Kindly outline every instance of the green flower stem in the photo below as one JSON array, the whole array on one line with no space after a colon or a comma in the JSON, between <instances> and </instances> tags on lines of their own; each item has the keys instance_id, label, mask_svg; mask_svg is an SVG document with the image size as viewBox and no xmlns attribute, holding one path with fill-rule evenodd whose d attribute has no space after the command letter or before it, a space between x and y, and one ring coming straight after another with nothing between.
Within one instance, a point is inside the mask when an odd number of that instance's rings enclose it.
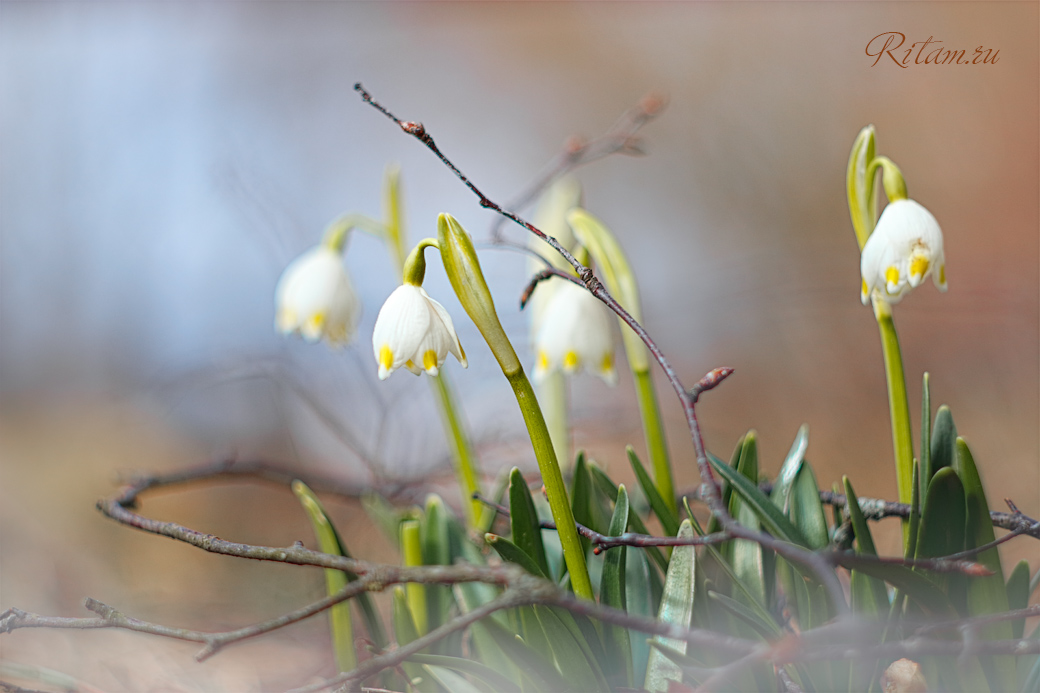
<instances>
[{"instance_id":1,"label":"green flower stem","mask_svg":"<svg viewBox=\"0 0 1040 693\"><path fill-rule=\"evenodd\" d=\"M438 376L430 379L441 411L447 437L452 448L452 454L455 464L453 465L459 487L463 494L463 501L462 505L467 527L474 528L482 513L483 508L479 501L473 500L474 494L481 491L475 463L475 457L471 444L460 419L453 392L449 383L445 378L446 374L442 371Z\"/></svg>"},{"instance_id":2,"label":"green flower stem","mask_svg":"<svg viewBox=\"0 0 1040 693\"><path fill-rule=\"evenodd\" d=\"M348 213L339 217L329 224L323 235L322 244L327 247L338 252L342 253L345 247L349 232L356 229L380 238L384 237L387 229L379 222L361 214Z\"/></svg>"},{"instance_id":3,"label":"green flower stem","mask_svg":"<svg viewBox=\"0 0 1040 693\"><path fill-rule=\"evenodd\" d=\"M585 559L551 437L537 399L513 347L499 320L490 291L484 278L472 240L458 222L448 214L438 216L438 241L446 274L461 304L484 338L513 389L526 424L545 487L547 497L560 540L574 593L583 598L594 599Z\"/></svg>"},{"instance_id":4,"label":"green flower stem","mask_svg":"<svg viewBox=\"0 0 1040 693\"><path fill-rule=\"evenodd\" d=\"M898 338L889 304L880 298L874 298L874 307L881 338L888 390L899 502L910 503L912 491L913 449L909 409L902 358ZM904 532L908 526L906 517L903 520Z\"/></svg>"},{"instance_id":5,"label":"green flower stem","mask_svg":"<svg viewBox=\"0 0 1040 693\"><path fill-rule=\"evenodd\" d=\"M442 369L438 376L429 379L439 407L442 420L453 458L453 467L462 497L462 506L467 528L475 529L484 509L479 503L473 500L473 493L481 491L475 453L460 414L461 410L446 374ZM394 264L403 282L409 279L409 256L406 252L406 237L404 226L400 171L397 166L388 166L385 173L384 186L384 241L394 257ZM413 253L418 253L415 263L422 260L422 274L426 270L423 253L426 247L437 247L436 241L425 239L419 243ZM413 279L418 267L414 267L412 271Z\"/></svg>"},{"instance_id":6,"label":"green flower stem","mask_svg":"<svg viewBox=\"0 0 1040 693\"><path fill-rule=\"evenodd\" d=\"M650 369L633 369L638 400L647 448L654 473L655 484L665 503L673 513L677 513L676 495L674 489L674 483L664 429Z\"/></svg>"},{"instance_id":7,"label":"green flower stem","mask_svg":"<svg viewBox=\"0 0 1040 693\"><path fill-rule=\"evenodd\" d=\"M567 383L564 375L558 371L551 371L536 387L537 397L542 409L549 433L557 459L569 465L573 459L570 447L569 410Z\"/></svg>"},{"instance_id":8,"label":"green flower stem","mask_svg":"<svg viewBox=\"0 0 1040 693\"><path fill-rule=\"evenodd\" d=\"M573 591L577 596L592 600L594 596L582 547L579 540L574 519L550 435L531 384L521 367L512 372L506 372L506 377L513 389L528 429L545 488L547 497L560 540Z\"/></svg>"}]
</instances>

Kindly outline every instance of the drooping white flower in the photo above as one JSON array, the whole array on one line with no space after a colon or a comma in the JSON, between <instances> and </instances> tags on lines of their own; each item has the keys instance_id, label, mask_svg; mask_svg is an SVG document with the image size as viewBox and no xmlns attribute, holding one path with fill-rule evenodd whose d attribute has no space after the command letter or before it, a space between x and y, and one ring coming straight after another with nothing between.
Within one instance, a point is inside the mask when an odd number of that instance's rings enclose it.
<instances>
[{"instance_id":1,"label":"drooping white flower","mask_svg":"<svg viewBox=\"0 0 1040 693\"><path fill-rule=\"evenodd\" d=\"M942 233L934 216L920 204L909 199L891 201L884 210L862 251L861 260L861 300L866 306L875 290L889 303L898 303L911 288L917 288L930 274L939 291L947 291Z\"/></svg>"},{"instance_id":2,"label":"drooping white flower","mask_svg":"<svg viewBox=\"0 0 1040 693\"><path fill-rule=\"evenodd\" d=\"M458 339L450 316L441 304L430 297L422 287L411 283L405 283L394 291L386 300L377 317L373 333L373 349L379 368L378 376L382 381L402 365L418 376L424 369L430 376L436 376L449 353L453 354L463 367L467 367L467 359Z\"/></svg>"},{"instance_id":3,"label":"drooping white flower","mask_svg":"<svg viewBox=\"0 0 1040 693\"><path fill-rule=\"evenodd\" d=\"M569 374L587 370L598 375L611 385L617 382L617 373L614 364L615 338L612 324L613 317L606 307L585 288L568 281L562 281L551 295L546 304L535 339L536 361L534 375L536 382L553 370L559 369Z\"/></svg>"},{"instance_id":4,"label":"drooping white flower","mask_svg":"<svg viewBox=\"0 0 1040 693\"><path fill-rule=\"evenodd\" d=\"M283 334L300 333L307 341L317 341L324 338L333 346L343 346L353 338L361 312L361 305L345 269L339 252L325 245L320 245L303 253L286 267L276 287L276 329Z\"/></svg>"}]
</instances>

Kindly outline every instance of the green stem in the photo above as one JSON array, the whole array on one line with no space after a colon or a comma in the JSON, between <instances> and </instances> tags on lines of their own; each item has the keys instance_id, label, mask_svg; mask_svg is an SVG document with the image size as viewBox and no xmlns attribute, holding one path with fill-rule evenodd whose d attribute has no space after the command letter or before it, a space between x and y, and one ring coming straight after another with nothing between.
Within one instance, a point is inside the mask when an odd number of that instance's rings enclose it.
<instances>
[{"instance_id":1,"label":"green stem","mask_svg":"<svg viewBox=\"0 0 1040 693\"><path fill-rule=\"evenodd\" d=\"M575 521L568 499L562 476L550 435L534 392L528 379L521 367L511 372L506 372L506 376L513 389L528 429L554 521L556 525L573 591L577 596L592 600L594 596L583 551L576 529Z\"/></svg>"},{"instance_id":2,"label":"green stem","mask_svg":"<svg viewBox=\"0 0 1040 693\"><path fill-rule=\"evenodd\" d=\"M909 409L902 358L898 338L889 304L882 299L874 298L874 307L881 337L887 381L897 479L898 496L901 503L911 503L912 489L913 450ZM907 519L903 518L904 534L908 528Z\"/></svg>"},{"instance_id":3,"label":"green stem","mask_svg":"<svg viewBox=\"0 0 1040 693\"><path fill-rule=\"evenodd\" d=\"M569 412L569 407L566 377L559 371L553 371L537 384L536 390L557 459L570 466L573 460L570 447Z\"/></svg>"},{"instance_id":4,"label":"green stem","mask_svg":"<svg viewBox=\"0 0 1040 693\"><path fill-rule=\"evenodd\" d=\"M482 507L480 503L472 498L474 494L480 491L478 476L476 472L475 457L472 447L458 414L458 408L450 385L445 378L447 374L442 371L437 377L429 378L439 403L447 437L452 448L453 466L463 498L462 505L467 527L473 529L481 515Z\"/></svg>"},{"instance_id":5,"label":"green stem","mask_svg":"<svg viewBox=\"0 0 1040 693\"><path fill-rule=\"evenodd\" d=\"M655 483L660 494L671 511L677 513L676 495L674 489L674 484L663 424L660 414L659 406L650 369L633 370L647 449L653 470Z\"/></svg>"}]
</instances>

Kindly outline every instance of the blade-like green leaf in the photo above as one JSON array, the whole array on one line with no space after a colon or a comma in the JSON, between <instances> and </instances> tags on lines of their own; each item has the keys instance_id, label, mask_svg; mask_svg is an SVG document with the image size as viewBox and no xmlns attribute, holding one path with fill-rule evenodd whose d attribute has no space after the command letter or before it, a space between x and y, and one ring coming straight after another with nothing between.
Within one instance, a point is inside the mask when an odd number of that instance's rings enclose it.
<instances>
[{"instance_id":1,"label":"blade-like green leaf","mask_svg":"<svg viewBox=\"0 0 1040 693\"><path fill-rule=\"evenodd\" d=\"M886 588L883 582L853 569L850 577L850 581L853 610L857 613L875 617L888 613L890 606ZM857 496L848 477L842 477L849 514L856 540L858 553L876 557L877 553L870 529L859 505Z\"/></svg>"},{"instance_id":2,"label":"blade-like green leaf","mask_svg":"<svg viewBox=\"0 0 1040 693\"><path fill-rule=\"evenodd\" d=\"M399 646L415 641L419 636L415 623L415 618L404 589L400 587L396 587L393 594L392 615L395 637ZM408 662L403 662L402 667L412 686L421 693L438 693L439 687L419 665Z\"/></svg>"},{"instance_id":3,"label":"blade-like green leaf","mask_svg":"<svg viewBox=\"0 0 1040 693\"><path fill-rule=\"evenodd\" d=\"M674 548L669 566L660 608L658 614L658 620L686 627L690 625L694 602L695 552L693 546L682 546ZM682 672L680 668L657 649L650 653L644 687L650 693L667 693L671 681L682 682ZM687 647L687 642L656 636L654 640L685 654ZM684 520L676 535L680 537L693 537L693 529L690 520Z\"/></svg>"},{"instance_id":4,"label":"blade-like green leaf","mask_svg":"<svg viewBox=\"0 0 1040 693\"><path fill-rule=\"evenodd\" d=\"M613 687L631 687L633 683L631 664L631 651L628 630L619 626L607 625L604 632L607 657L605 663L608 677ZM607 549L601 577L600 599L601 603L623 611L627 609L625 581L626 573L626 546ZM626 531L629 512L628 494L623 483L619 488L613 516L608 530L608 536L619 536Z\"/></svg>"},{"instance_id":5,"label":"blade-like green leaf","mask_svg":"<svg viewBox=\"0 0 1040 693\"><path fill-rule=\"evenodd\" d=\"M595 464L590 462L587 467L593 482L605 497L612 503L616 503L618 491L618 485L613 482L606 473ZM641 534L651 534L631 503L629 503L629 530ZM658 566L663 574L667 569L668 560L659 547L647 547L643 550Z\"/></svg>"},{"instance_id":6,"label":"blade-like green leaf","mask_svg":"<svg viewBox=\"0 0 1040 693\"><path fill-rule=\"evenodd\" d=\"M518 667L524 676L533 680L537 687L544 691L568 691L567 685L551 661L539 653L521 638L492 619L483 619L474 626L482 626L500 648Z\"/></svg>"},{"instance_id":7,"label":"blade-like green leaf","mask_svg":"<svg viewBox=\"0 0 1040 693\"><path fill-rule=\"evenodd\" d=\"M515 544L503 537L488 532L485 536L485 540L499 555L505 561L519 565L533 575L548 579L549 577L526 552L521 549Z\"/></svg>"},{"instance_id":8,"label":"blade-like green leaf","mask_svg":"<svg viewBox=\"0 0 1040 693\"><path fill-rule=\"evenodd\" d=\"M808 541L811 548L815 550L825 548L829 542L826 518L820 498L818 485L811 465L806 462L802 466L796 477L790 493L790 505L789 514L793 523Z\"/></svg>"},{"instance_id":9,"label":"blade-like green leaf","mask_svg":"<svg viewBox=\"0 0 1040 693\"><path fill-rule=\"evenodd\" d=\"M425 509L425 520L420 525L420 539L423 565L451 565L453 561L451 546L450 513L439 496L432 494L427 498ZM452 598L450 588L443 585L426 585L427 617L427 631L438 627L448 620L450 616ZM447 654L447 652L437 648L439 654Z\"/></svg>"},{"instance_id":10,"label":"blade-like green leaf","mask_svg":"<svg viewBox=\"0 0 1040 693\"><path fill-rule=\"evenodd\" d=\"M922 468L922 485L926 485L938 470L944 467L953 466L955 454L955 442L957 438L957 431L950 409L945 405L941 405L937 411L931 433L929 475L926 479Z\"/></svg>"},{"instance_id":11,"label":"blade-like green leaf","mask_svg":"<svg viewBox=\"0 0 1040 693\"><path fill-rule=\"evenodd\" d=\"M987 500L978 470L970 451L963 439L958 437L956 441L956 452L953 464L964 487L966 508L965 549L971 549L994 541L995 537ZM975 560L993 571L993 575L968 580L967 595L969 615L976 616L1005 612L1008 608L1008 599L998 551L995 547L978 554ZM1012 657L979 658L993 690L1013 690L1016 684L1015 664ZM980 635L986 639L1002 640L1011 638L1012 627L1009 621L990 624L981 630Z\"/></svg>"},{"instance_id":12,"label":"blade-like green leaf","mask_svg":"<svg viewBox=\"0 0 1040 693\"><path fill-rule=\"evenodd\" d=\"M757 542L741 539L737 539L727 543L733 571L744 586L753 592L755 601L764 602L766 598L766 588L762 547ZM753 484L757 484L758 476L757 433L752 429L744 436L736 468L738 472ZM738 493L730 497L730 513L740 524L757 531L760 526L756 510L742 499Z\"/></svg>"},{"instance_id":13,"label":"blade-like green leaf","mask_svg":"<svg viewBox=\"0 0 1040 693\"><path fill-rule=\"evenodd\" d=\"M735 616L751 626L763 639L778 638L783 635L783 631L772 618L763 619L760 614L753 609L723 594L709 590L708 597L717 603Z\"/></svg>"},{"instance_id":14,"label":"blade-like green leaf","mask_svg":"<svg viewBox=\"0 0 1040 693\"><path fill-rule=\"evenodd\" d=\"M342 543L323 506L310 489L302 481L296 480L292 484L292 489L308 515L320 549L324 553L332 555L347 555ZM329 618L334 654L340 671L349 671L355 668L357 664L349 602L345 601L330 607ZM324 569L327 594L331 596L343 590L352 578L342 571L329 569Z\"/></svg>"},{"instance_id":15,"label":"blade-like green leaf","mask_svg":"<svg viewBox=\"0 0 1040 693\"><path fill-rule=\"evenodd\" d=\"M905 543L904 557L908 558L916 555L917 543L919 538L923 487L921 483L921 467L916 459L912 462L911 477L911 491L910 510L905 537Z\"/></svg>"},{"instance_id":16,"label":"blade-like green leaf","mask_svg":"<svg viewBox=\"0 0 1040 693\"><path fill-rule=\"evenodd\" d=\"M779 472L771 494L772 502L782 511L786 512L791 488L803 463L808 444L808 424L803 424L799 429Z\"/></svg>"},{"instance_id":17,"label":"blade-like green leaf","mask_svg":"<svg viewBox=\"0 0 1040 693\"><path fill-rule=\"evenodd\" d=\"M1006 588L1009 610L1015 611L1028 607L1030 578L1028 561L1021 560L1012 571L1007 581ZM1024 618L1011 622L1012 628L1012 638L1017 639L1022 639L1025 625Z\"/></svg>"},{"instance_id":18,"label":"blade-like green leaf","mask_svg":"<svg viewBox=\"0 0 1040 693\"><path fill-rule=\"evenodd\" d=\"M411 656L409 660L419 664L442 667L468 674L493 686L494 690L501 691L519 691L519 687L511 680L497 671L478 662L466 658L438 655L416 654Z\"/></svg>"},{"instance_id":19,"label":"blade-like green leaf","mask_svg":"<svg viewBox=\"0 0 1040 693\"><path fill-rule=\"evenodd\" d=\"M649 475L632 447L628 446L626 450L630 463L635 473L640 486L651 506L661 523L664 534L672 537L677 533L679 526L677 514L672 512L661 496Z\"/></svg>"},{"instance_id":20,"label":"blade-like green leaf","mask_svg":"<svg viewBox=\"0 0 1040 693\"><path fill-rule=\"evenodd\" d=\"M608 690L607 681L583 635L577 627L569 613L562 618L563 612L536 604L532 609L545 635L551 653L555 661L557 669L569 685L567 690L582 691ZM564 620L569 620L573 626L572 630Z\"/></svg>"},{"instance_id":21,"label":"blade-like green leaf","mask_svg":"<svg viewBox=\"0 0 1040 693\"><path fill-rule=\"evenodd\" d=\"M801 532L764 494L757 486L738 473L733 468L709 454L708 459L715 471L733 486L734 492L740 494L744 501L754 508L764 529L777 538L792 543L808 548L808 542Z\"/></svg>"},{"instance_id":22,"label":"blade-like green leaf","mask_svg":"<svg viewBox=\"0 0 1040 693\"><path fill-rule=\"evenodd\" d=\"M541 533L540 523L530 491L519 469L515 467L511 470L509 486L511 538L513 543L533 560L542 574L546 576L550 574Z\"/></svg>"},{"instance_id":23,"label":"blade-like green leaf","mask_svg":"<svg viewBox=\"0 0 1040 693\"><path fill-rule=\"evenodd\" d=\"M434 665L422 664L421 668L430 678L444 689L453 693L488 693L475 685L468 680L451 669Z\"/></svg>"},{"instance_id":24,"label":"blade-like green leaf","mask_svg":"<svg viewBox=\"0 0 1040 693\"><path fill-rule=\"evenodd\" d=\"M929 374L924 372L922 382L921 446L921 456L919 461L920 469L920 493L922 497L926 497L928 484L933 476L931 461L931 418Z\"/></svg>"}]
</instances>

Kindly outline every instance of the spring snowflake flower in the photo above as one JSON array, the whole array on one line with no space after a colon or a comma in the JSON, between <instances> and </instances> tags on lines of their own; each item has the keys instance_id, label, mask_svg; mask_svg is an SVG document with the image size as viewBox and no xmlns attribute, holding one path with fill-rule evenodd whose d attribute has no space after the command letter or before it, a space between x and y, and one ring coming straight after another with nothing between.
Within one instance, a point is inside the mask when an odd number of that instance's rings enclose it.
<instances>
[{"instance_id":1,"label":"spring snowflake flower","mask_svg":"<svg viewBox=\"0 0 1040 693\"><path fill-rule=\"evenodd\" d=\"M320 245L300 255L287 266L276 286L276 329L285 335L297 333L312 342L325 338L332 346L343 346L353 338L361 312L361 304L343 265L339 252L325 245Z\"/></svg>"},{"instance_id":2,"label":"spring snowflake flower","mask_svg":"<svg viewBox=\"0 0 1040 693\"><path fill-rule=\"evenodd\" d=\"M467 367L467 359L458 339L450 316L441 304L430 297L422 287L411 283L405 283L394 291L387 299L377 317L373 333L373 348L379 367L378 376L382 381L402 365L418 376L424 369L430 376L436 376L449 353L453 354L463 367Z\"/></svg>"},{"instance_id":3,"label":"spring snowflake flower","mask_svg":"<svg viewBox=\"0 0 1040 693\"><path fill-rule=\"evenodd\" d=\"M920 285L930 274L937 288L944 293L947 289L942 234L936 218L918 202L908 199L901 199L888 203L863 249L861 259L861 301L867 305L874 290L878 292L880 297L893 304L899 302L906 293Z\"/></svg>"},{"instance_id":4,"label":"spring snowflake flower","mask_svg":"<svg viewBox=\"0 0 1040 693\"><path fill-rule=\"evenodd\" d=\"M598 375L611 386L617 382L617 373L614 364L615 339L612 325L613 319L607 308L584 287L567 281L560 283L546 304L535 339L536 360L534 375L536 382L553 370L560 369L565 373L572 374L585 369Z\"/></svg>"}]
</instances>

